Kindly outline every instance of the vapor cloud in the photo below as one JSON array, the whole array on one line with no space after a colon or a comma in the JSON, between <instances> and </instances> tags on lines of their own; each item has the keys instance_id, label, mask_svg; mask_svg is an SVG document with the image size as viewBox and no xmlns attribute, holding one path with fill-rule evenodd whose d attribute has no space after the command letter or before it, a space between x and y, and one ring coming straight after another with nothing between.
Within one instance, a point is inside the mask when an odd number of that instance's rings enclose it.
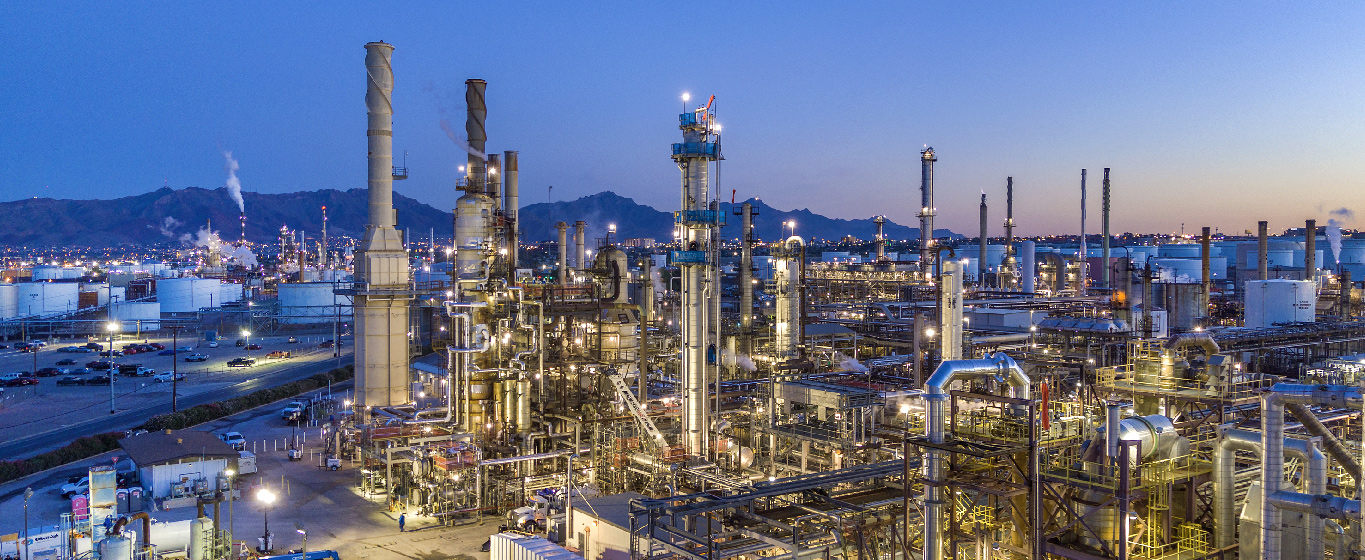
<instances>
[{"instance_id":1,"label":"vapor cloud","mask_svg":"<svg viewBox=\"0 0 1365 560\"><path fill-rule=\"evenodd\" d=\"M231 260L248 267L254 267L259 265L257 258L245 245L239 247L224 243L217 233L206 228L200 228L195 235L185 234L180 237L181 242L190 243L197 247L205 247L211 252L218 252L226 259Z\"/></svg>"},{"instance_id":2,"label":"vapor cloud","mask_svg":"<svg viewBox=\"0 0 1365 560\"><path fill-rule=\"evenodd\" d=\"M1342 207L1330 211L1329 214L1343 219L1344 220L1352 220L1356 217L1352 209L1346 207Z\"/></svg>"},{"instance_id":3,"label":"vapor cloud","mask_svg":"<svg viewBox=\"0 0 1365 560\"><path fill-rule=\"evenodd\" d=\"M175 234L173 230L184 224L183 223L170 216L164 217L164 219L159 229L164 236L171 238L175 238Z\"/></svg>"},{"instance_id":4,"label":"vapor cloud","mask_svg":"<svg viewBox=\"0 0 1365 560\"><path fill-rule=\"evenodd\" d=\"M241 184L235 172L240 168L238 161L233 158L232 152L226 149L222 152L225 159L225 168L228 174L226 184L230 197L237 203L240 212L244 214L244 202L241 190Z\"/></svg>"}]
</instances>

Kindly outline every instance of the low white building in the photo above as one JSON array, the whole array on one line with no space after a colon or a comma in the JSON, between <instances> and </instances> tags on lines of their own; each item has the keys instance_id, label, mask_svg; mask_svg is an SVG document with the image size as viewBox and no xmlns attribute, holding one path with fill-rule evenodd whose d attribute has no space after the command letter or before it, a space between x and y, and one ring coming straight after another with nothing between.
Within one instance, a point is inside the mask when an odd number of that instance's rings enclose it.
<instances>
[{"instance_id":1,"label":"low white building","mask_svg":"<svg viewBox=\"0 0 1365 560\"><path fill-rule=\"evenodd\" d=\"M239 452L210 432L193 430L167 431L151 432L121 439L120 444L139 472L141 483L152 499L179 499L190 498L189 503L193 505L193 496L198 489L214 490L223 471L230 468L235 469Z\"/></svg>"}]
</instances>

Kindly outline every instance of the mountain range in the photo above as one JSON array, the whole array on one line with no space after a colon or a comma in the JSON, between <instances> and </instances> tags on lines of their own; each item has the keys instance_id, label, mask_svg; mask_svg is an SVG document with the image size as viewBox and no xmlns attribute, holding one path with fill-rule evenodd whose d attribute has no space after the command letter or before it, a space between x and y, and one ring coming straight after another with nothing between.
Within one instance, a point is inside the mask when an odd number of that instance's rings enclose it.
<instances>
[{"instance_id":1,"label":"mountain range","mask_svg":"<svg viewBox=\"0 0 1365 560\"><path fill-rule=\"evenodd\" d=\"M148 193L109 200L67 200L35 198L0 203L0 246L49 246L111 247L126 244L178 243L209 225L227 241L240 237L239 212L226 188L208 189L194 187L179 189L162 188ZM323 225L322 207L326 206L328 234L332 237L361 237L368 209L367 190L359 188L344 191L332 189L275 194L243 192L247 220L246 237L256 243L275 243L281 226L305 231L310 239L319 237ZM569 201L531 204L520 209L522 239L530 242L556 239L555 223L585 221L591 238L604 237L608 223L617 225L616 238L654 238L662 242L672 238L673 215L608 191ZM876 232L871 218L850 220L825 217L806 209L786 211L773 209L757 199L749 201L759 210L754 222L757 237L770 241L784 236L784 222L795 220L797 234L809 239L839 239L846 235L870 240ZM425 238L433 228L438 237L448 238L452 227L452 214L394 192L399 228L410 230L415 238ZM919 230L887 221L884 232L891 239L917 239ZM733 240L739 237L739 217L734 215L728 202L720 205L729 224L722 230L725 237ZM937 237L962 237L941 228L935 232Z\"/></svg>"}]
</instances>

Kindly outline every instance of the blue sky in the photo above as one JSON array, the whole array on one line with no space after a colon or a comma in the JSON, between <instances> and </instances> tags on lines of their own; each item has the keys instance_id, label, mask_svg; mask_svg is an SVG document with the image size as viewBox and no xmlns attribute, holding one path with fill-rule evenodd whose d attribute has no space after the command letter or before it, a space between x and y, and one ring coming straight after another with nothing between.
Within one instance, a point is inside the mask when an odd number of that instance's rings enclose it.
<instances>
[{"instance_id":1,"label":"blue sky","mask_svg":"<svg viewBox=\"0 0 1365 560\"><path fill-rule=\"evenodd\" d=\"M0 69L0 198L104 198L145 192L161 186L217 188L225 182L221 149L233 150L245 190L267 192L365 186L364 42L382 40L395 44L395 152L407 151L411 177L397 191L440 207L451 208L460 153L438 126L444 114L462 131L464 79L488 79L490 150L520 150L523 202L543 202L550 184L558 201L609 189L664 210L678 201L677 171L668 158L682 92L717 96L718 118L725 126L722 186L781 208L806 208L835 217L858 218L881 213L910 224L918 203L918 150L927 143L938 151L938 226L975 233L980 190L991 198L993 234L999 235L1006 175L1016 178L1016 219L1024 235L1078 230L1080 168L1090 169L1090 231L1098 230L1100 169L1113 167L1114 230L1155 232L1211 226L1238 233L1265 218L1278 230L1342 207L1365 212L1365 43L1358 39L1365 3L1277 4L1255 2L1143 3L758 2L697 4L655 3L406 2L387 10L346 2L139 3L0 3L0 33L10 47Z\"/></svg>"}]
</instances>

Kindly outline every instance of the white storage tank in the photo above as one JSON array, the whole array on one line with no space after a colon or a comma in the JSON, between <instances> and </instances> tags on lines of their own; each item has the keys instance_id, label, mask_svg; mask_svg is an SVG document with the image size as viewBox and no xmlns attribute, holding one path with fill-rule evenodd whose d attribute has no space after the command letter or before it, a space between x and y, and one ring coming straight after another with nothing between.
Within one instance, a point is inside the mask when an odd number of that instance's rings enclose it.
<instances>
[{"instance_id":1,"label":"white storage tank","mask_svg":"<svg viewBox=\"0 0 1365 560\"><path fill-rule=\"evenodd\" d=\"M286 283L277 285L280 307L278 320L282 324L331 323L339 313L341 321L350 321L352 314L352 297L333 294L338 284L328 282Z\"/></svg>"},{"instance_id":2,"label":"white storage tank","mask_svg":"<svg viewBox=\"0 0 1365 560\"><path fill-rule=\"evenodd\" d=\"M241 301L243 296L243 285L238 283L224 282L220 285L218 301L219 305L225 303Z\"/></svg>"},{"instance_id":3,"label":"white storage tank","mask_svg":"<svg viewBox=\"0 0 1365 560\"><path fill-rule=\"evenodd\" d=\"M160 302L115 302L110 309L110 320L118 322L121 331L126 332L156 330L160 330L161 306Z\"/></svg>"},{"instance_id":4,"label":"white storage tank","mask_svg":"<svg viewBox=\"0 0 1365 560\"><path fill-rule=\"evenodd\" d=\"M0 284L0 320L5 320L12 319L18 316L18 308L17 301L19 289L17 285L10 283Z\"/></svg>"},{"instance_id":5,"label":"white storage tank","mask_svg":"<svg viewBox=\"0 0 1365 560\"><path fill-rule=\"evenodd\" d=\"M1277 279L1270 280L1254 280L1246 282L1244 317L1244 326L1254 328L1270 327L1278 323L1303 322L1314 322L1316 313L1316 291L1315 282Z\"/></svg>"},{"instance_id":6,"label":"white storage tank","mask_svg":"<svg viewBox=\"0 0 1365 560\"><path fill-rule=\"evenodd\" d=\"M166 313L181 313L196 312L203 308L219 307L222 303L220 290L222 282L218 279L210 279L189 277L162 280L157 283L157 299L161 304L161 312Z\"/></svg>"},{"instance_id":7,"label":"white storage tank","mask_svg":"<svg viewBox=\"0 0 1365 560\"><path fill-rule=\"evenodd\" d=\"M72 282L33 282L17 284L18 292L16 300L17 317L32 317L74 312L78 309L78 300L79 284Z\"/></svg>"},{"instance_id":8,"label":"white storage tank","mask_svg":"<svg viewBox=\"0 0 1365 560\"><path fill-rule=\"evenodd\" d=\"M1202 258L1202 248L1201 244L1166 244L1158 247L1158 256L1164 258Z\"/></svg>"}]
</instances>

